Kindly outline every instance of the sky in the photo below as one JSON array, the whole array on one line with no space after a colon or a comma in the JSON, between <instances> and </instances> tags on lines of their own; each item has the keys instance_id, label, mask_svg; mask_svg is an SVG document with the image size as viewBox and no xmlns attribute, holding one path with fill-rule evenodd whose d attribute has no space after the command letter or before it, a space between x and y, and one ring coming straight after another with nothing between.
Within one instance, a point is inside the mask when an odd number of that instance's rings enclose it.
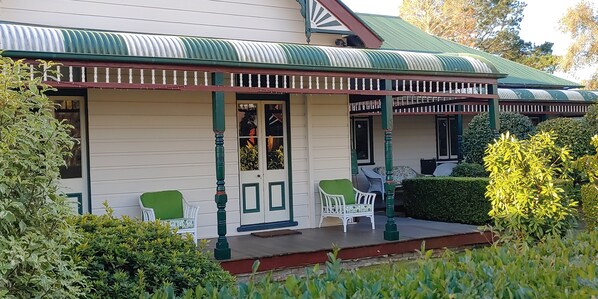
<instances>
[{"instance_id":1,"label":"sky","mask_svg":"<svg viewBox=\"0 0 598 299\"><path fill-rule=\"evenodd\" d=\"M568 7L575 5L579 1L575 0L525 0L527 6L524 11L524 17L521 23L520 35L523 40L532 42L536 44L541 44L547 41L554 43L553 49L553 53L557 55L561 55L565 53L572 40L566 35L560 32L558 28L558 21L564 13ZM348 7L357 12L387 15L398 15L400 4L403 0L342 0ZM579 71L574 74L555 73L555 75L572 80L577 81L589 77L592 68ZM594 6L598 7L598 0L589 0Z\"/></svg>"}]
</instances>

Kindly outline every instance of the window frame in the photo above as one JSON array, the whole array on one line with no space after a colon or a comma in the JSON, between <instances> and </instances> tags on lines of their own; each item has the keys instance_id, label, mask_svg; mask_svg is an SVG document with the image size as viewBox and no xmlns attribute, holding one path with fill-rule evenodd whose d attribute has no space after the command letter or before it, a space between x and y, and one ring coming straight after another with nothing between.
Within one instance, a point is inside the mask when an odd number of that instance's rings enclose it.
<instances>
[{"instance_id":1,"label":"window frame","mask_svg":"<svg viewBox=\"0 0 598 299\"><path fill-rule=\"evenodd\" d=\"M368 143L366 147L367 147L369 155L367 159L362 159L357 161L358 166L375 165L374 159L373 128L373 116L355 116L351 118L351 146L352 150L356 150L358 141L355 133L356 127L355 127L358 122L366 122L368 127L367 129L368 137L366 142Z\"/></svg>"},{"instance_id":2,"label":"window frame","mask_svg":"<svg viewBox=\"0 0 598 299\"><path fill-rule=\"evenodd\" d=\"M455 153L452 152L452 142L453 138L451 131L451 125L454 123L456 126L458 124L456 116L450 115L446 115L442 116L435 116L435 132L436 154L436 161L448 161L457 160L458 158L459 145L458 144L458 134L455 138L457 152ZM448 121L447 122L446 133L446 141L447 148L446 148L448 155L442 156L440 154L440 150L439 121L444 120ZM457 129L457 135L459 130Z\"/></svg>"}]
</instances>

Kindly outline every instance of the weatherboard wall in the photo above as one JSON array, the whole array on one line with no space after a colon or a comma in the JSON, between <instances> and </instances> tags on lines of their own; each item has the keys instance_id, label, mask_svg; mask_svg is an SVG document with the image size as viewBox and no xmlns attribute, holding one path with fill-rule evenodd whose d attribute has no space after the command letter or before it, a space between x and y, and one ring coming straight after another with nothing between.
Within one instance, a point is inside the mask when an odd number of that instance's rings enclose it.
<instances>
[{"instance_id":1,"label":"weatherboard wall","mask_svg":"<svg viewBox=\"0 0 598 299\"><path fill-rule=\"evenodd\" d=\"M187 200L200 206L199 227L199 238L217 237L216 216L216 206L214 202L215 182L214 136L212 129L211 94L206 92L113 90L90 89L88 94L89 108L89 132L92 200L92 214L104 213L103 201L107 201L117 216L126 215L139 218L140 213L138 198L144 192L173 189L181 190ZM314 227L319 219L319 198L315 192L318 180L327 178L350 177L349 132L347 96L291 95L289 103L290 111L294 220L298 222L298 228ZM239 190L235 93L226 93L226 120L225 145L226 187L228 196L227 211L227 229L229 235L236 235L240 223L239 206Z\"/></svg>"},{"instance_id":2,"label":"weatherboard wall","mask_svg":"<svg viewBox=\"0 0 598 299\"><path fill-rule=\"evenodd\" d=\"M65 0L44 1L26 0L2 0L0 4L0 20L7 22L28 23L50 26L116 31L196 36L261 41L297 43L306 44L305 29L305 22L300 13L300 6L296 0L234 0L228 1L194 0L175 1L139 0L126 1L110 0L87 1ZM334 45L334 41L341 35L313 33L311 37L311 44Z\"/></svg>"}]
</instances>

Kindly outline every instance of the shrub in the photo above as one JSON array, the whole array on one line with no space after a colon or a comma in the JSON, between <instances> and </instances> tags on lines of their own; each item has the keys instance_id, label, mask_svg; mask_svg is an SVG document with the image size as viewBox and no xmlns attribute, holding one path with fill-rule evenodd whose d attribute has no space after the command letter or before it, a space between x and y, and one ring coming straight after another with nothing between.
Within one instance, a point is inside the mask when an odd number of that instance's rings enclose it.
<instances>
[{"instance_id":1,"label":"shrub","mask_svg":"<svg viewBox=\"0 0 598 299\"><path fill-rule=\"evenodd\" d=\"M453 177L488 177L488 174L482 165L475 163L459 163L453 170L452 174L450 175Z\"/></svg>"},{"instance_id":2,"label":"shrub","mask_svg":"<svg viewBox=\"0 0 598 299\"><path fill-rule=\"evenodd\" d=\"M563 239L551 238L532 247L508 244L466 251L462 253L445 252L442 258L432 258L431 251L425 252L414 267L406 267L400 264L394 264L382 267L379 271L344 270L332 253L323 272L318 266L308 269L304 277L289 275L284 282L274 282L268 277L257 280L252 279L247 283L242 283L236 288L198 287L187 292L184 298L381 298L593 298L598 296L598 268L594 262L598 253L598 230L592 232L569 236ZM173 298L172 290L163 289L148 298L157 299L168 299Z\"/></svg>"},{"instance_id":3,"label":"shrub","mask_svg":"<svg viewBox=\"0 0 598 299\"><path fill-rule=\"evenodd\" d=\"M490 203L484 196L488 182L488 178L465 178L443 177L423 177L404 181L405 210L407 215L416 218L449 222L456 222L474 224L484 224L490 221L488 214L490 210Z\"/></svg>"},{"instance_id":4,"label":"shrub","mask_svg":"<svg viewBox=\"0 0 598 299\"><path fill-rule=\"evenodd\" d=\"M586 223L588 229L591 230L598 228L598 187L593 184L587 184L582 186L581 190L582 202L582 210L584 219Z\"/></svg>"},{"instance_id":5,"label":"shrub","mask_svg":"<svg viewBox=\"0 0 598 299\"><path fill-rule=\"evenodd\" d=\"M53 116L54 106L44 93L51 89L38 78L31 80L28 65L22 62L0 57L1 68L0 79L0 298L7 296L18 298L75 298L85 290L85 282L76 265L66 251L69 244L77 243L80 237L66 220L72 213L69 202L59 192L59 167L64 165L64 158L74 143L68 134L69 126L56 120Z\"/></svg>"},{"instance_id":6,"label":"shrub","mask_svg":"<svg viewBox=\"0 0 598 299\"><path fill-rule=\"evenodd\" d=\"M538 132L554 132L550 134L556 138L555 143L556 145L561 147L565 146L569 147L572 158L578 158L585 155L594 154L595 150L590 143L592 132L587 123L581 120L569 118L555 118L553 119L547 120L538 124L537 129Z\"/></svg>"},{"instance_id":7,"label":"shrub","mask_svg":"<svg viewBox=\"0 0 598 299\"><path fill-rule=\"evenodd\" d=\"M586 123L586 124L590 129L592 133L592 135L597 134L598 134L598 104L594 104L594 105L589 106L587 113L584 115L584 119L583 119Z\"/></svg>"},{"instance_id":8,"label":"shrub","mask_svg":"<svg viewBox=\"0 0 598 299\"><path fill-rule=\"evenodd\" d=\"M541 133L534 136L529 140L520 141L508 133L502 135L498 141L487 148L487 155L484 159L486 168L490 171L490 181L486 195L491 201L492 208L489 215L494 219L495 228L502 236L504 241L513 240L531 242L543 239L552 234L561 235L571 226L574 212L578 202L567 196L564 190L556 185L556 177L559 173L567 173L554 166L553 161L561 162L565 165L569 162L570 156L568 150L557 146L554 139L547 133ZM568 177L564 174L561 179L567 183Z\"/></svg>"},{"instance_id":9,"label":"shrub","mask_svg":"<svg viewBox=\"0 0 598 299\"><path fill-rule=\"evenodd\" d=\"M469 124L463 135L463 152L466 162L472 163L483 164L484 152L487 146L496 138L490 128L488 113L482 113L475 116ZM513 135L520 139L527 139L534 131L534 127L530 119L526 116L520 114L514 113L501 112L499 115L500 125L499 133L509 132Z\"/></svg>"},{"instance_id":10,"label":"shrub","mask_svg":"<svg viewBox=\"0 0 598 299\"><path fill-rule=\"evenodd\" d=\"M72 218L73 223L84 237L84 242L72 248L71 253L84 269L83 273L89 277L93 291L90 298L133 298L170 284L178 294L185 289L197 286L229 286L234 280L231 275L197 249L190 237L185 238L172 232L166 224L158 222L144 222L124 216L120 219L114 218L109 210L108 214L99 216L95 215L86 215Z\"/></svg>"}]
</instances>

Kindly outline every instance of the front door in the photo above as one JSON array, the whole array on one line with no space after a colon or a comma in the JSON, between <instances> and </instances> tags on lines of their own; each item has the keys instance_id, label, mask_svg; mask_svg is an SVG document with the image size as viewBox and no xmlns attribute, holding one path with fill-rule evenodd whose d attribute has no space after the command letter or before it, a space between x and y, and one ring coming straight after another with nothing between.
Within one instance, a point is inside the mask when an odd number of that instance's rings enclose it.
<instances>
[{"instance_id":1,"label":"front door","mask_svg":"<svg viewBox=\"0 0 598 299\"><path fill-rule=\"evenodd\" d=\"M73 210L77 213L81 214L90 212L90 208L88 198L87 148L86 137L86 122L84 110L85 101L83 96L52 96L51 99L57 104L55 112L55 116L57 119L73 126L70 135L75 139L75 143L71 152L71 156L65 159L66 165L60 168L61 179L60 181L62 190L72 203Z\"/></svg>"},{"instance_id":2,"label":"front door","mask_svg":"<svg viewBox=\"0 0 598 299\"><path fill-rule=\"evenodd\" d=\"M247 225L286 221L290 221L289 192L288 184L287 133L286 109L284 101L244 101L238 101L237 108L237 115L239 139L240 200L241 220L241 225Z\"/></svg>"}]
</instances>

